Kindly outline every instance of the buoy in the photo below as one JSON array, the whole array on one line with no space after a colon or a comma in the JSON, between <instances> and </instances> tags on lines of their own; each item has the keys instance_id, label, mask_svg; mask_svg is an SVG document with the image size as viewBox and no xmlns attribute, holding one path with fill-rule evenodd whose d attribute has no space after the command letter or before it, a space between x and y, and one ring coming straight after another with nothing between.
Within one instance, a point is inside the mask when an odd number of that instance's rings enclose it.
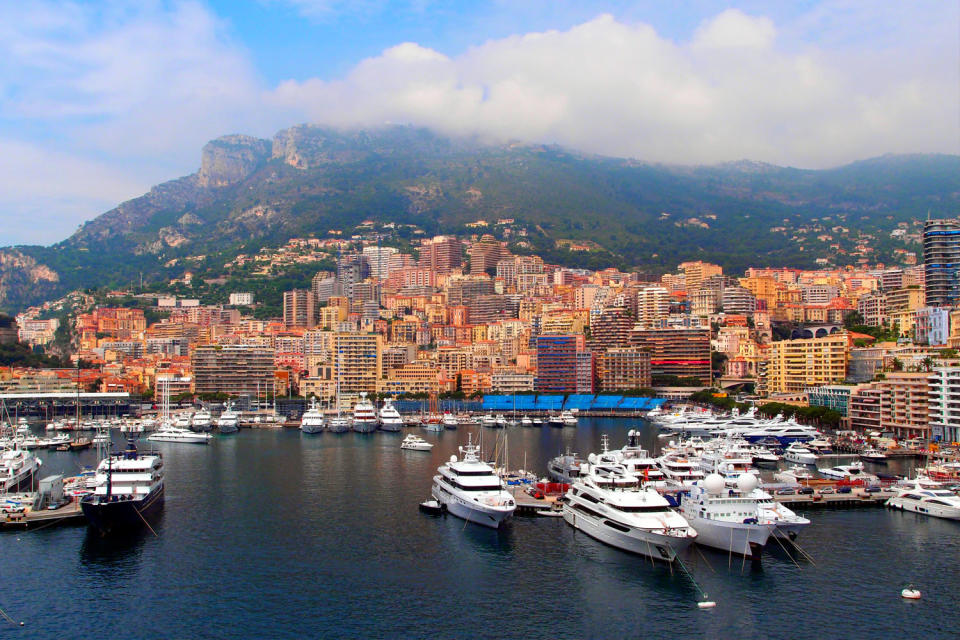
<instances>
[{"instance_id":1,"label":"buoy","mask_svg":"<svg viewBox=\"0 0 960 640\"><path fill-rule=\"evenodd\" d=\"M702 601L698 603L698 609L711 609L716 607L716 602L712 601Z\"/></svg>"},{"instance_id":2,"label":"buoy","mask_svg":"<svg viewBox=\"0 0 960 640\"><path fill-rule=\"evenodd\" d=\"M921 592L917 589L910 587L906 587L901 592L901 597L905 599L911 599L915 600L921 598Z\"/></svg>"}]
</instances>

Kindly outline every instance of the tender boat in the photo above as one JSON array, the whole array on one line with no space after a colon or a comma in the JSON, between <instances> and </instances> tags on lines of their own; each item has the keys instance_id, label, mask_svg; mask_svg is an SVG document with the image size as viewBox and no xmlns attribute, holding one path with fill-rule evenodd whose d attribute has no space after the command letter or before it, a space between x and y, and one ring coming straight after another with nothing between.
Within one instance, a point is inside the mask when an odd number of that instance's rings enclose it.
<instances>
[{"instance_id":1,"label":"tender boat","mask_svg":"<svg viewBox=\"0 0 960 640\"><path fill-rule=\"evenodd\" d=\"M798 464L811 465L815 465L819 457L805 446L797 442L792 442L784 451L783 458L786 462L790 462Z\"/></svg>"},{"instance_id":2,"label":"tender boat","mask_svg":"<svg viewBox=\"0 0 960 640\"><path fill-rule=\"evenodd\" d=\"M711 474L691 487L689 494L683 494L680 512L696 530L698 543L724 552L751 557L755 562L759 561L762 550L777 527L776 523L766 518L761 511L758 496L753 493L758 481L755 476L747 474L740 477L738 489L727 488L723 477L717 474Z\"/></svg>"},{"instance_id":3,"label":"tender boat","mask_svg":"<svg viewBox=\"0 0 960 640\"><path fill-rule=\"evenodd\" d=\"M876 464L885 464L887 461L887 457L885 453L878 449L873 448L865 450L859 454L860 459L869 462Z\"/></svg>"},{"instance_id":4,"label":"tender boat","mask_svg":"<svg viewBox=\"0 0 960 640\"><path fill-rule=\"evenodd\" d=\"M468 521L492 528L498 528L511 518L516 508L516 503L512 495L507 491L503 482L490 465L480 460L478 447L472 444L472 433L468 439L468 444L459 448L463 460L458 460L456 456L452 456L449 462L440 466L433 480L432 496L452 514Z\"/></svg>"},{"instance_id":5,"label":"tender boat","mask_svg":"<svg viewBox=\"0 0 960 640\"><path fill-rule=\"evenodd\" d=\"M200 444L206 444L213 438L212 434L195 432L188 429L177 427L168 423L164 423L159 429L146 438L153 442L181 443Z\"/></svg>"},{"instance_id":6,"label":"tender boat","mask_svg":"<svg viewBox=\"0 0 960 640\"><path fill-rule=\"evenodd\" d=\"M164 497L164 469L161 455L157 453L139 455L132 438L122 453L109 455L101 461L96 471L94 492L80 499L80 507L90 526L102 535L141 528L162 508Z\"/></svg>"},{"instance_id":7,"label":"tender boat","mask_svg":"<svg viewBox=\"0 0 960 640\"><path fill-rule=\"evenodd\" d=\"M377 426L377 416L375 408L372 402L368 400L366 392L360 392L360 398L355 404L353 408L353 418L352 427L354 431L361 433L370 433L376 430Z\"/></svg>"},{"instance_id":8,"label":"tender boat","mask_svg":"<svg viewBox=\"0 0 960 640\"><path fill-rule=\"evenodd\" d=\"M420 451L430 451L434 445L413 434L408 434L400 444L401 449Z\"/></svg>"},{"instance_id":9,"label":"tender boat","mask_svg":"<svg viewBox=\"0 0 960 640\"><path fill-rule=\"evenodd\" d=\"M659 560L673 562L678 554L695 540L697 533L682 516L672 510L667 500L651 487L641 487L640 479L617 462L617 456L607 455L591 454L588 458L587 471L574 482L567 493L562 512L565 521L575 528L608 545Z\"/></svg>"},{"instance_id":10,"label":"tender boat","mask_svg":"<svg viewBox=\"0 0 960 640\"><path fill-rule=\"evenodd\" d=\"M322 432L325 428L324 416L319 409L315 397L311 397L309 408L302 414L300 428L301 432L305 434L316 434Z\"/></svg>"},{"instance_id":11,"label":"tender boat","mask_svg":"<svg viewBox=\"0 0 960 640\"><path fill-rule=\"evenodd\" d=\"M923 474L914 479L906 482L897 488L897 494L886 501L886 506L897 509L940 518L955 520L960 520L960 498L941 483L932 480Z\"/></svg>"},{"instance_id":12,"label":"tender boat","mask_svg":"<svg viewBox=\"0 0 960 640\"><path fill-rule=\"evenodd\" d=\"M399 432L403 426L403 420L393 403L392 399L386 398L379 412L380 429L387 432Z\"/></svg>"}]
</instances>

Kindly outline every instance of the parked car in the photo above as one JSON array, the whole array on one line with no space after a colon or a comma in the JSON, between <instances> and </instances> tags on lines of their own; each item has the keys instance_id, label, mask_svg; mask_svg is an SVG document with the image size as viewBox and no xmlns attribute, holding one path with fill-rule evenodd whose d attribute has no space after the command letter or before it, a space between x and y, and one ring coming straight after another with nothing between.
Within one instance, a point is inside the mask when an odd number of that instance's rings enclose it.
<instances>
[{"instance_id":1,"label":"parked car","mask_svg":"<svg viewBox=\"0 0 960 640\"><path fill-rule=\"evenodd\" d=\"M867 493L877 493L881 491L881 487L873 486L869 486L871 487L866 487L864 491Z\"/></svg>"},{"instance_id":2,"label":"parked car","mask_svg":"<svg viewBox=\"0 0 960 640\"><path fill-rule=\"evenodd\" d=\"M835 489L832 487L824 487L820 489L820 494L823 495L832 494L836 493Z\"/></svg>"},{"instance_id":3,"label":"parked car","mask_svg":"<svg viewBox=\"0 0 960 640\"><path fill-rule=\"evenodd\" d=\"M803 495L811 495L814 493L814 489L811 487L803 487L798 490L798 494Z\"/></svg>"},{"instance_id":4,"label":"parked car","mask_svg":"<svg viewBox=\"0 0 960 640\"><path fill-rule=\"evenodd\" d=\"M843 486L845 487L840 487L837 491L837 493L842 494L850 494L852 491L851 487L847 486Z\"/></svg>"},{"instance_id":5,"label":"parked car","mask_svg":"<svg viewBox=\"0 0 960 640\"><path fill-rule=\"evenodd\" d=\"M528 494L536 499L541 500L545 497L542 491L533 486L528 486L525 490L527 494Z\"/></svg>"},{"instance_id":6,"label":"parked car","mask_svg":"<svg viewBox=\"0 0 960 640\"><path fill-rule=\"evenodd\" d=\"M777 496L778 495L795 495L796 493L795 489L789 488L783 488L785 489L780 489L776 491Z\"/></svg>"}]
</instances>

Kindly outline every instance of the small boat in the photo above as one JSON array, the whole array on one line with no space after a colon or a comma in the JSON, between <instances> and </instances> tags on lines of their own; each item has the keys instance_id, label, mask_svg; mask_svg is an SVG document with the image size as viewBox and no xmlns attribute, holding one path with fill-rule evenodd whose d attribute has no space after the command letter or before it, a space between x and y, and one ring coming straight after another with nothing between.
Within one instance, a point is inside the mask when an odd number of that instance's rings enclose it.
<instances>
[{"instance_id":1,"label":"small boat","mask_svg":"<svg viewBox=\"0 0 960 640\"><path fill-rule=\"evenodd\" d=\"M458 421L457 417L453 414L449 412L445 412L443 415L442 420L444 427L451 430L456 430L458 425Z\"/></svg>"},{"instance_id":2,"label":"small boat","mask_svg":"<svg viewBox=\"0 0 960 640\"><path fill-rule=\"evenodd\" d=\"M431 499L420 503L419 508L421 512L431 515L442 515L445 511L445 506L434 499Z\"/></svg>"},{"instance_id":3,"label":"small boat","mask_svg":"<svg viewBox=\"0 0 960 640\"><path fill-rule=\"evenodd\" d=\"M866 449L859 454L860 459L869 462L876 464L885 464L887 461L887 455L878 449L873 448L869 449Z\"/></svg>"},{"instance_id":4,"label":"small boat","mask_svg":"<svg viewBox=\"0 0 960 640\"><path fill-rule=\"evenodd\" d=\"M563 423L563 426L577 426L578 422L576 415L576 410L565 410L561 412L560 417Z\"/></svg>"},{"instance_id":5,"label":"small boat","mask_svg":"<svg viewBox=\"0 0 960 640\"><path fill-rule=\"evenodd\" d=\"M554 414L549 416L548 421L548 425L552 427L564 427L564 420L562 416L558 414Z\"/></svg>"},{"instance_id":6,"label":"small boat","mask_svg":"<svg viewBox=\"0 0 960 640\"><path fill-rule=\"evenodd\" d=\"M544 422L541 418L537 417L532 419L532 426L537 427L542 427L544 423Z\"/></svg>"},{"instance_id":7,"label":"small boat","mask_svg":"<svg viewBox=\"0 0 960 640\"><path fill-rule=\"evenodd\" d=\"M857 461L847 465L840 465L830 468L822 468L818 469L819 473L824 476L832 479L845 480L856 480L873 481L877 480L877 476L864 472L864 467L862 462Z\"/></svg>"},{"instance_id":8,"label":"small boat","mask_svg":"<svg viewBox=\"0 0 960 640\"><path fill-rule=\"evenodd\" d=\"M497 421L495 417L491 415L484 415L481 420L482 426L487 427L493 428L497 427Z\"/></svg>"},{"instance_id":9,"label":"small boat","mask_svg":"<svg viewBox=\"0 0 960 640\"><path fill-rule=\"evenodd\" d=\"M803 445L798 442L794 441L784 450L783 457L784 461L800 464L811 465L815 465L819 457Z\"/></svg>"},{"instance_id":10,"label":"small boat","mask_svg":"<svg viewBox=\"0 0 960 640\"><path fill-rule=\"evenodd\" d=\"M533 426L533 422L528 416L524 415L521 419L520 423L521 423L522 426L527 427L531 427Z\"/></svg>"},{"instance_id":11,"label":"small boat","mask_svg":"<svg viewBox=\"0 0 960 640\"><path fill-rule=\"evenodd\" d=\"M414 434L408 434L400 444L401 449L420 451L430 451L434 445L426 441Z\"/></svg>"}]
</instances>

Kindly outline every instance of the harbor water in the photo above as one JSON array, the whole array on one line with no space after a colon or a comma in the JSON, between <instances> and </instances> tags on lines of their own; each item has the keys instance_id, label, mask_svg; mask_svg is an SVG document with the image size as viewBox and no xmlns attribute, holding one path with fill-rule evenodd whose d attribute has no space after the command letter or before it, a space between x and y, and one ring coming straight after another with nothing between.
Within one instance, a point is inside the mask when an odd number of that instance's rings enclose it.
<instances>
[{"instance_id":1,"label":"harbor water","mask_svg":"<svg viewBox=\"0 0 960 640\"><path fill-rule=\"evenodd\" d=\"M217 436L209 446L160 444L166 464L166 505L155 529L125 540L102 539L82 526L0 533L0 607L24 628L0 620L0 638L291 638L314 637L572 638L691 637L727 638L956 637L959 621L960 523L874 508L816 510L805 513L813 521L798 541L813 561L798 558L771 541L759 569L715 551L692 549L681 558L717 608L701 611L699 589L682 570L612 549L572 529L559 518L516 518L500 532L452 518L419 514L418 503L428 497L433 473L471 433L484 432L484 448L489 451L497 430L464 427L438 434L412 430L437 445L428 453L400 450L401 433L303 435L297 430L244 430L237 435ZM654 428L636 419L582 419L578 428L509 428L510 466L545 474L547 460L568 448L583 455L600 449L601 435L609 434L611 447L623 446L628 428L640 428L649 447L656 443ZM43 475L77 472L81 464L93 464L95 453L42 451ZM920 601L901 600L899 591L910 582L924 593ZM910 462L898 462L890 471L904 473Z\"/></svg>"}]
</instances>

